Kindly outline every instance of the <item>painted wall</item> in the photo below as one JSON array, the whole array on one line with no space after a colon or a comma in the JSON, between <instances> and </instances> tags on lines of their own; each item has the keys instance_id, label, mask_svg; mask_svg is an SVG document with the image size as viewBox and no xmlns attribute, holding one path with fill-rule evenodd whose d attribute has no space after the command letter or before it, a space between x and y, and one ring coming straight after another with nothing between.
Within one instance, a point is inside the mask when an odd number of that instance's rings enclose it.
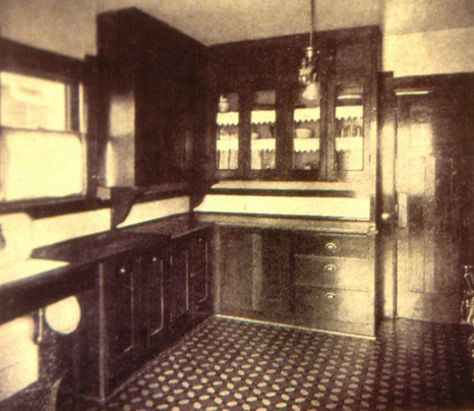
<instances>
[{"instance_id":1,"label":"painted wall","mask_svg":"<svg viewBox=\"0 0 474 411\"><path fill-rule=\"evenodd\" d=\"M417 75L440 74L466 72L474 72L474 27L467 27L458 29L444 30L395 35L386 35L383 39L383 71L394 71L395 77L400 77Z\"/></svg>"},{"instance_id":2,"label":"painted wall","mask_svg":"<svg viewBox=\"0 0 474 411\"><path fill-rule=\"evenodd\" d=\"M77 58L82 58L87 54L96 54L96 24L95 20L96 8L96 0L0 0L0 30L3 37L42 49Z\"/></svg>"},{"instance_id":3,"label":"painted wall","mask_svg":"<svg viewBox=\"0 0 474 411\"><path fill-rule=\"evenodd\" d=\"M33 220L31 226L32 249L47 245L79 237L107 231L110 229L110 209L102 209L100 210L86 212ZM126 220L119 226L121 228L153 220L186 213L190 211L190 201L188 196L183 196L169 199L141 203L134 205Z\"/></svg>"}]
</instances>

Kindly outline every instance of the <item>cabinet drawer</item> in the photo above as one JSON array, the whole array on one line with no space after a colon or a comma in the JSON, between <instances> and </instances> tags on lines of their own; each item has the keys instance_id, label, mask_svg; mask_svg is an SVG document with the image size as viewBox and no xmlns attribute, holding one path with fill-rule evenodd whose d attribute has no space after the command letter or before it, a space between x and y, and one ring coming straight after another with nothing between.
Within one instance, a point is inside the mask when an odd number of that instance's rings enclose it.
<instances>
[{"instance_id":1,"label":"cabinet drawer","mask_svg":"<svg viewBox=\"0 0 474 411\"><path fill-rule=\"evenodd\" d=\"M367 237L359 235L360 236L338 235L324 235L304 233L296 233L293 237L293 252L300 254L311 254L327 256L343 256L363 258L367 258L369 249Z\"/></svg>"},{"instance_id":2,"label":"cabinet drawer","mask_svg":"<svg viewBox=\"0 0 474 411\"><path fill-rule=\"evenodd\" d=\"M374 285L373 277L370 270L369 260L356 258L327 257L302 254L294 254L294 281L296 285L307 285L321 287L327 287L340 289L353 290L368 291L373 289Z\"/></svg>"},{"instance_id":3,"label":"cabinet drawer","mask_svg":"<svg viewBox=\"0 0 474 411\"><path fill-rule=\"evenodd\" d=\"M295 286L295 313L298 318L311 322L313 320L333 320L341 322L362 323L369 323L373 321L373 301L371 301L370 294L362 291L348 291L306 287L302 286Z\"/></svg>"}]
</instances>

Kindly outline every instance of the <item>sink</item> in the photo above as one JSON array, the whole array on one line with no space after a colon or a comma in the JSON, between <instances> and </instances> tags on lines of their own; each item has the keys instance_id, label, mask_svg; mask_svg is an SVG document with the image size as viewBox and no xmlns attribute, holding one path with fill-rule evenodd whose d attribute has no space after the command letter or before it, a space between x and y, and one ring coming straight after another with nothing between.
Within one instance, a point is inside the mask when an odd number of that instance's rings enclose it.
<instances>
[{"instance_id":1,"label":"sink","mask_svg":"<svg viewBox=\"0 0 474 411\"><path fill-rule=\"evenodd\" d=\"M67 266L70 263L63 261L46 259L30 258L25 260L12 263L6 265L0 266L0 286L12 282L35 276L54 269Z\"/></svg>"}]
</instances>

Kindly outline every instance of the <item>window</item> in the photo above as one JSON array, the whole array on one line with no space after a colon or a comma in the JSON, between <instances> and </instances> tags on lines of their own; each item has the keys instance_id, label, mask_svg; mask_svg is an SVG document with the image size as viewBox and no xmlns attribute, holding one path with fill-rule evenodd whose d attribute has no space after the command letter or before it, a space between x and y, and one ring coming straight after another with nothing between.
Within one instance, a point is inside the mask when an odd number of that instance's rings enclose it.
<instances>
[{"instance_id":1,"label":"window","mask_svg":"<svg viewBox=\"0 0 474 411\"><path fill-rule=\"evenodd\" d=\"M77 82L52 80L39 76L26 75L11 71L1 71L0 76L0 126L0 200L8 201L55 197L61 197L84 194L86 186L86 153L83 120L81 113L83 98L82 88Z\"/></svg>"}]
</instances>

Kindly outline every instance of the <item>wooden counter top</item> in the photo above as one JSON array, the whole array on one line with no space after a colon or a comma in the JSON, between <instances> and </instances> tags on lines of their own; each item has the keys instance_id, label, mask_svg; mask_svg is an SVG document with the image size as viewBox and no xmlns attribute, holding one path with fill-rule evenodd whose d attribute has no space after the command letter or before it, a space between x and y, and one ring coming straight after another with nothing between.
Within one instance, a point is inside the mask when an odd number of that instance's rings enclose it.
<instances>
[{"instance_id":1,"label":"wooden counter top","mask_svg":"<svg viewBox=\"0 0 474 411\"><path fill-rule=\"evenodd\" d=\"M203 213L196 215L196 220L202 223L212 222L218 225L227 226L238 226L251 228L291 230L352 234L376 234L375 223L370 221L323 220L307 218L288 218L246 215L235 215Z\"/></svg>"}]
</instances>

